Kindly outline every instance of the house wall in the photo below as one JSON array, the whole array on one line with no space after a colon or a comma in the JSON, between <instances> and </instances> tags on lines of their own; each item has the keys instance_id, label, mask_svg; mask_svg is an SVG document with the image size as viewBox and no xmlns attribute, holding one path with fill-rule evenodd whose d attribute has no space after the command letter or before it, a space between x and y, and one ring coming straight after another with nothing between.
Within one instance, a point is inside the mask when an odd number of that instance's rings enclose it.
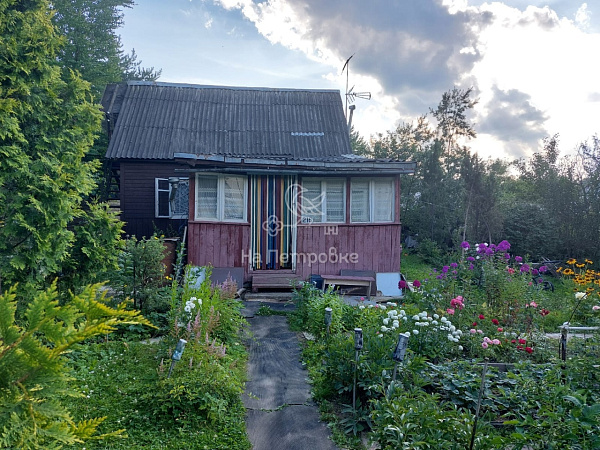
<instances>
[{"instance_id":1,"label":"house wall","mask_svg":"<svg viewBox=\"0 0 600 450\"><path fill-rule=\"evenodd\" d=\"M339 274L342 269L365 270L380 272L398 272L400 268L401 251L400 196L399 178L397 178L394 223L349 224L349 212L345 224L320 224L298 225L297 230L296 261L296 273L302 279L306 279L312 274ZM188 262L197 265L210 264L214 267L243 267L245 282L251 278L250 263L250 223L222 223L190 220L188 224ZM190 176L190 218L193 218L195 192L194 179Z\"/></svg>"},{"instance_id":2,"label":"house wall","mask_svg":"<svg viewBox=\"0 0 600 450\"><path fill-rule=\"evenodd\" d=\"M177 220L155 217L155 178L166 178L179 175L175 170L186 167L180 164L163 162L131 161L133 162L120 162L120 207L122 212L120 216L125 223L125 232L129 235L134 235L139 238L144 236L149 237L158 229L165 233L170 226L176 233L179 228L187 224L187 219Z\"/></svg>"},{"instance_id":3,"label":"house wall","mask_svg":"<svg viewBox=\"0 0 600 450\"><path fill-rule=\"evenodd\" d=\"M400 268L401 246L401 224L370 224L366 225L348 224L343 224L335 226L320 226L314 225L298 227L297 262L297 273L302 279L306 279L312 274L339 274L341 269L362 270L381 272L398 272Z\"/></svg>"},{"instance_id":4,"label":"house wall","mask_svg":"<svg viewBox=\"0 0 600 450\"><path fill-rule=\"evenodd\" d=\"M247 279L248 267L248 261L243 255L242 250L249 254L250 242L250 224L240 224L205 222L190 222L188 226L188 262L194 265L202 266L210 264L214 267L244 267L245 279Z\"/></svg>"}]
</instances>

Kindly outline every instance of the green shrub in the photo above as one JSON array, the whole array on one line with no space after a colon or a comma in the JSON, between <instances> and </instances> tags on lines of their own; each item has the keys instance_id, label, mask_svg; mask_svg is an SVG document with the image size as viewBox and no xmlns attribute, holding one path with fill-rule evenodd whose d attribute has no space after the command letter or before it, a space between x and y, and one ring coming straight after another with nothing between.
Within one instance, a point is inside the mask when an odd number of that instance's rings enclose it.
<instances>
[{"instance_id":1,"label":"green shrub","mask_svg":"<svg viewBox=\"0 0 600 450\"><path fill-rule=\"evenodd\" d=\"M96 335L108 334L121 324L151 324L136 311L127 311L121 306L116 309L108 308L104 295L99 293L100 285L89 286L79 295L74 296L64 305L59 305L56 284L47 290L39 293L30 301L22 324L15 322L16 300L16 289L12 288L0 297L0 422L2 426L0 437L0 448L56 448L90 439L104 418L93 418L76 423L61 401L65 397L82 395L71 387L72 380L67 364L66 354L76 344ZM121 430L94 437L95 439L122 434Z\"/></svg>"},{"instance_id":2,"label":"green shrub","mask_svg":"<svg viewBox=\"0 0 600 450\"><path fill-rule=\"evenodd\" d=\"M429 394L419 389L413 389L407 392L398 390L392 386L386 390L385 394L380 399L373 402L371 415L373 428L372 439L380 444L383 449L464 449L469 447L473 425L473 415L469 412L458 408L453 404L441 402L436 394ZM476 440L475 448L490 448L480 432Z\"/></svg>"},{"instance_id":3,"label":"green shrub","mask_svg":"<svg viewBox=\"0 0 600 450\"><path fill-rule=\"evenodd\" d=\"M166 286L165 267L163 262L165 247L162 239L155 236L138 240L135 236L125 240L124 247L118 258L118 269L107 274L109 278L109 285L113 288L115 301L118 303L129 299L133 300L134 308L140 309L144 314L156 313L165 314L169 308L169 291Z\"/></svg>"}]
</instances>

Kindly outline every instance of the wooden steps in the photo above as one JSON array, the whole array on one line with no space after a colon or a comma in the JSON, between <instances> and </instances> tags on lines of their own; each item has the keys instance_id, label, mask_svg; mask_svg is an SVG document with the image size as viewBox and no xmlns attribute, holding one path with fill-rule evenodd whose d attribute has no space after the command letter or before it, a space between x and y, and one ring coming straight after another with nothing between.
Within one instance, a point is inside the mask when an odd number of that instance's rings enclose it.
<instances>
[{"instance_id":1,"label":"wooden steps","mask_svg":"<svg viewBox=\"0 0 600 450\"><path fill-rule=\"evenodd\" d=\"M299 275L290 272L270 271L257 271L252 273L252 292L258 292L259 289L271 289L284 290L293 289L301 280Z\"/></svg>"}]
</instances>

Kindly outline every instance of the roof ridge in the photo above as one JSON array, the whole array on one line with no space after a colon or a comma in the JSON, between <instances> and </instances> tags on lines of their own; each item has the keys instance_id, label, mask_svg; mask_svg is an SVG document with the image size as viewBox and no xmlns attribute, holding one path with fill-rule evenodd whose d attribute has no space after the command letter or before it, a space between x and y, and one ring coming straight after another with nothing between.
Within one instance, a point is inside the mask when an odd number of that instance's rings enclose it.
<instances>
[{"instance_id":1,"label":"roof ridge","mask_svg":"<svg viewBox=\"0 0 600 450\"><path fill-rule=\"evenodd\" d=\"M185 83L164 82L152 81L127 81L127 86L146 86L169 87L173 87L197 89L215 89L259 91L271 91L275 92L279 91L284 92L319 92L340 93L340 90L332 89L319 89L297 88L276 88L262 87L240 86L208 85L204 85Z\"/></svg>"}]
</instances>

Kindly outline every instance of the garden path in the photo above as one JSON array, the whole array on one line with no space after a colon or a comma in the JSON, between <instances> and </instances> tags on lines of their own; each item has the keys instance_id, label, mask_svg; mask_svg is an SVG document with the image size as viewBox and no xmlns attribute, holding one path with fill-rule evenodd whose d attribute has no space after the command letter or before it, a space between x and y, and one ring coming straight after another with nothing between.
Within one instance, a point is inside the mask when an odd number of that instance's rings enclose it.
<instances>
[{"instance_id":1,"label":"garden path","mask_svg":"<svg viewBox=\"0 0 600 450\"><path fill-rule=\"evenodd\" d=\"M245 301L242 313L248 320L252 334L247 343L249 353L248 378L243 399L247 412L246 418L247 432L254 450L275 450L279 449L292 450L336 450L337 448L331 440L331 434L325 423L319 421L319 411L315 403L311 400L310 387L307 381L308 374L300 362L300 348L296 333L290 331L285 316L259 316L255 315L262 303L258 301ZM273 309L294 309L290 304L279 302L266 304Z\"/></svg>"}]
</instances>

